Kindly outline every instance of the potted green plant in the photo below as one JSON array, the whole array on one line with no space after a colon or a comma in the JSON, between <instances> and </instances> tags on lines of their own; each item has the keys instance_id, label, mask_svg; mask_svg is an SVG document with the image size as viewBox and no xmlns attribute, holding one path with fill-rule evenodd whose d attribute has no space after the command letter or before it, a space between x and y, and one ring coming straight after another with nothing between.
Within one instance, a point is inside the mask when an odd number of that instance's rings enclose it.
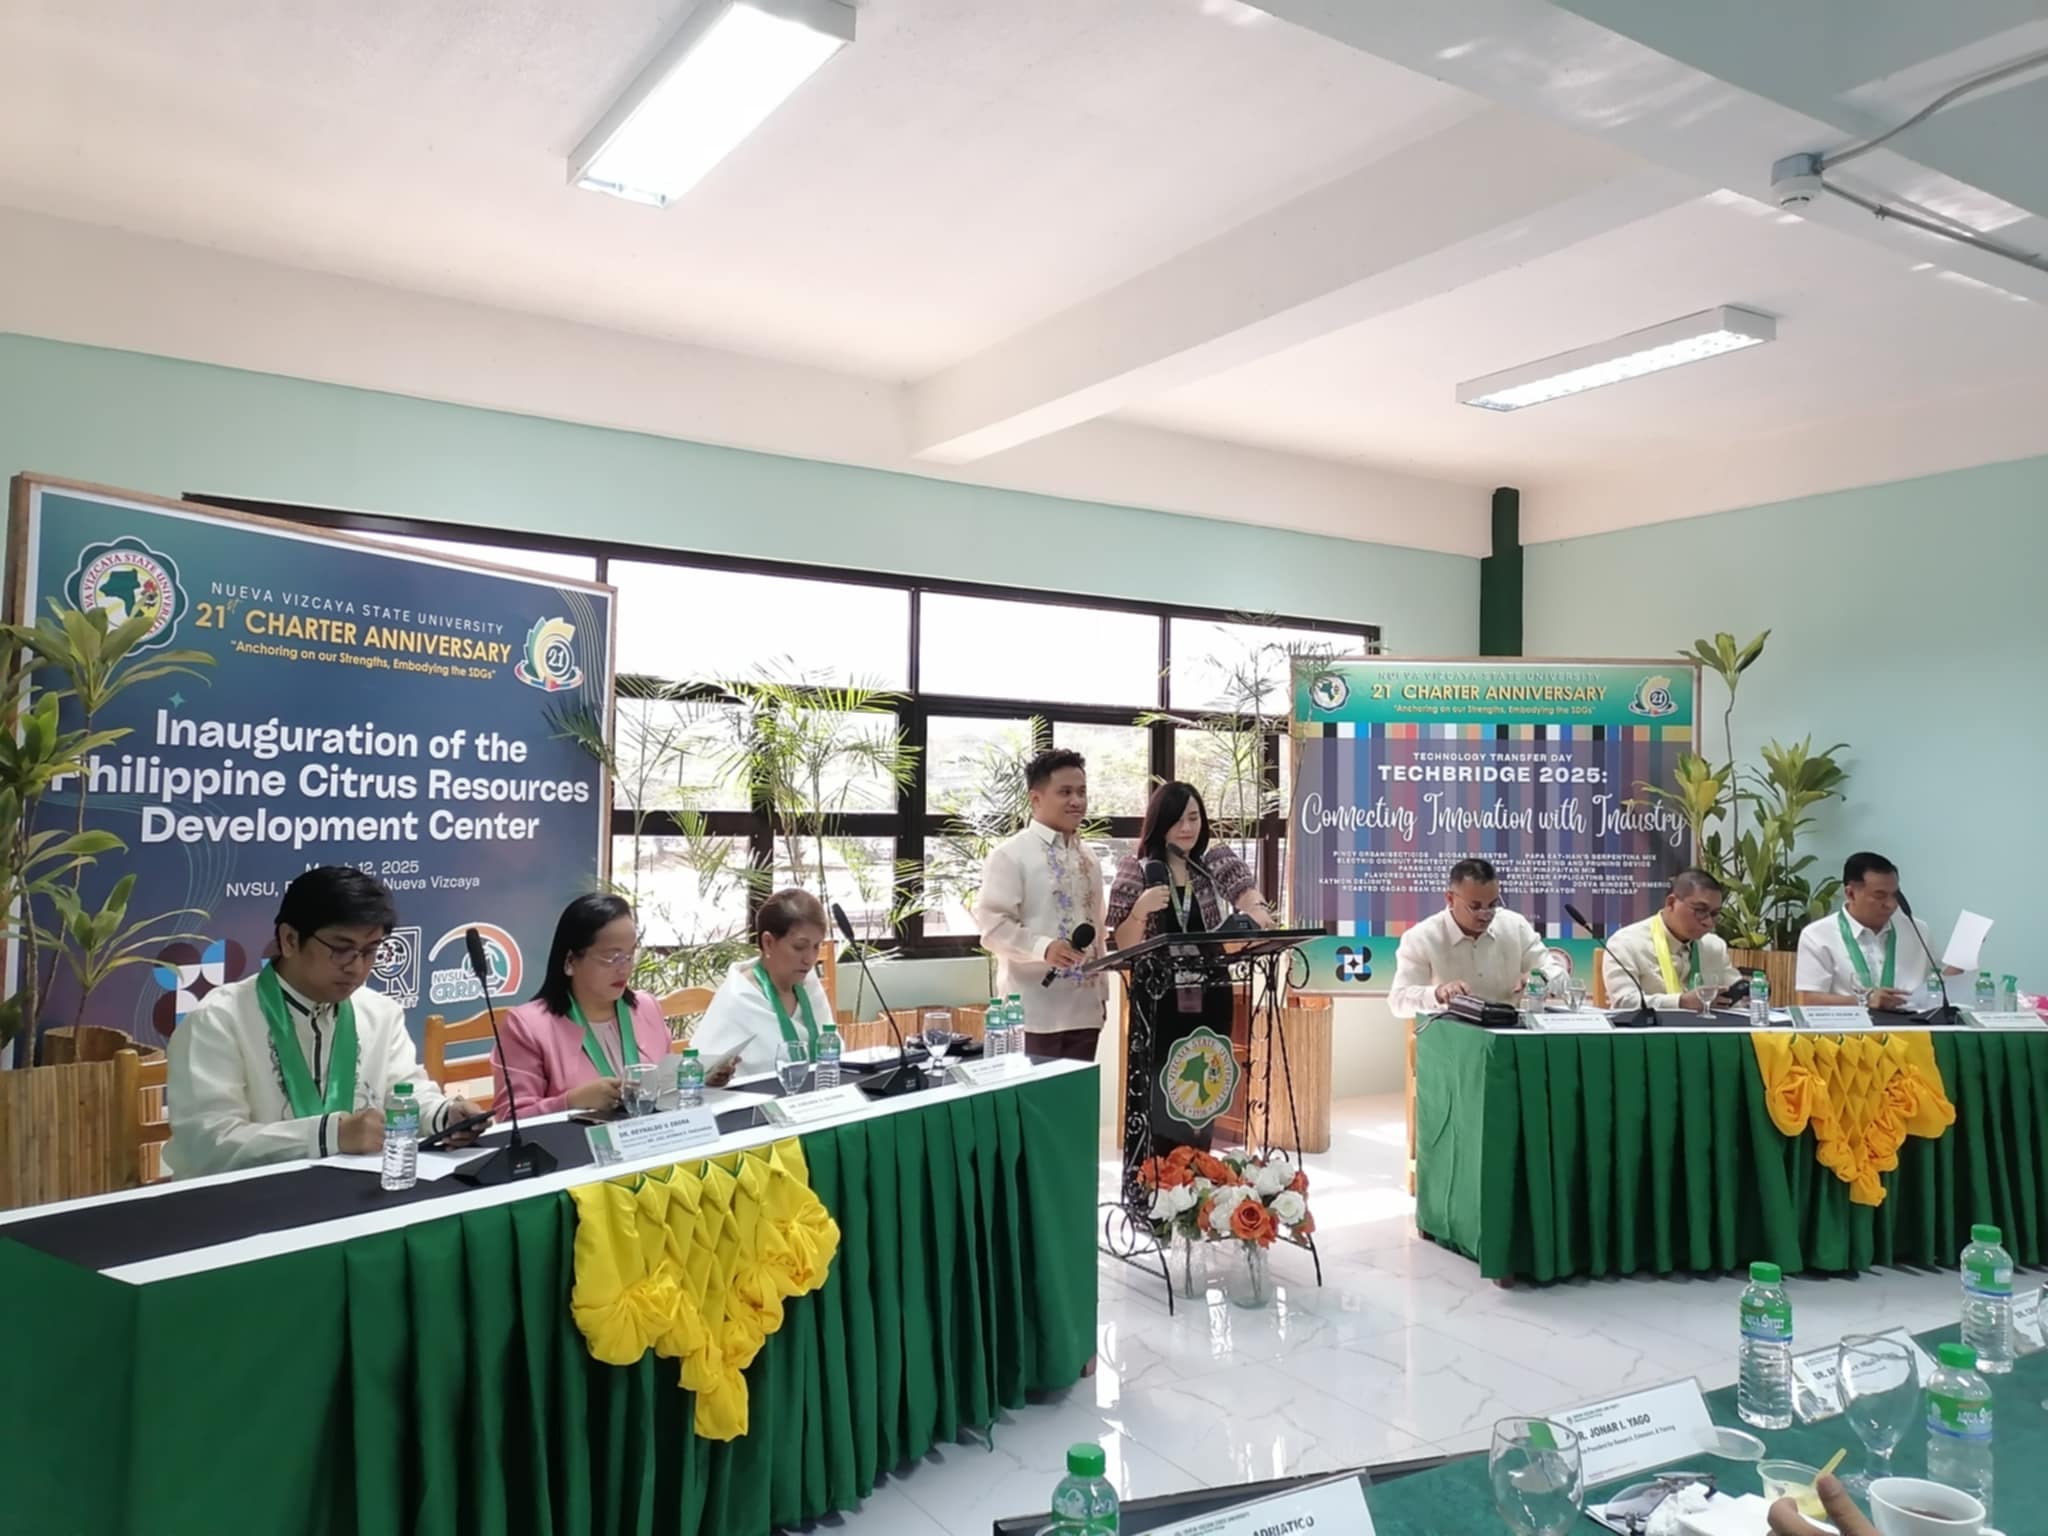
<instances>
[{"instance_id":1,"label":"potted green plant","mask_svg":"<svg viewBox=\"0 0 2048 1536\"><path fill-rule=\"evenodd\" d=\"M133 1042L123 1031L99 1029L86 1023L90 996L113 972L149 962L164 944L197 936L160 927L195 912L189 908L130 919L128 909L135 879L124 875L97 904L85 894L85 877L101 856L126 853L126 844L112 832L87 828L90 756L130 735L129 729L98 730L97 722L114 699L131 687L172 677L203 679L214 658L198 650L137 651L151 624L142 614L111 626L106 610L83 611L54 601L37 623L4 626L0 686L6 689L4 730L0 730L0 838L6 846L0 876L24 959L14 993L0 1007L0 1037L12 1042L15 1063L100 1059ZM79 993L70 1023L44 1029L42 1014L60 964L71 971ZM70 830L42 825L45 798L68 781L76 785L75 820ZM66 703L79 723L77 729L63 729Z\"/></svg>"},{"instance_id":2,"label":"potted green plant","mask_svg":"<svg viewBox=\"0 0 2048 1536\"><path fill-rule=\"evenodd\" d=\"M1841 889L1839 879L1815 877L1813 854L1800 852L1800 838L1813 826L1817 809L1844 796L1847 772L1838 759L1846 743L1816 750L1810 736L1788 746L1772 739L1759 750L1760 763L1739 764L1732 730L1741 678L1763 656L1770 630L1741 643L1724 631L1679 654L1719 677L1725 691L1722 759L1717 765L1698 753L1680 754L1673 787L1639 785L1639 790L1676 806L1692 833L1701 865L1728 889L1719 930L1739 968L1766 970L1774 995L1789 995L1799 930L1831 909Z\"/></svg>"}]
</instances>

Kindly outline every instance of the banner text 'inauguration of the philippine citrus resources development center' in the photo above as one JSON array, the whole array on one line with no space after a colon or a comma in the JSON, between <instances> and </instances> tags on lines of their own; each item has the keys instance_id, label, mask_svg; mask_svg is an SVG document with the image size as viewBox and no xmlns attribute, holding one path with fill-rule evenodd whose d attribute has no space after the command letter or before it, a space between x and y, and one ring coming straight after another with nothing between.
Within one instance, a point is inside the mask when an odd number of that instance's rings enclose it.
<instances>
[{"instance_id":1,"label":"banner text 'inauguration of the philippine citrus resources development center'","mask_svg":"<svg viewBox=\"0 0 2048 1536\"><path fill-rule=\"evenodd\" d=\"M318 863L360 866L392 888L400 920L369 981L404 1006L416 1037L426 1013L465 1019L483 1006L462 937L471 925L483 935L495 996L530 996L561 906L599 881L607 816L600 763L560 731L565 711L609 720L612 593L595 584L485 570L433 554L330 536L310 528L26 479L15 484L16 615L47 615L49 602L152 618L142 656L197 649L214 658L199 674L138 683L92 724L130 734L92 756L86 825L118 834L128 851L102 856L83 893L94 906L122 873L138 876L128 915L197 909L164 929L192 933L106 980L91 997L88 1022L122 1027L146 1045L160 1044L209 988L254 972L269 946L280 892L295 875ZM60 967L43 1022L70 1023L78 990ZM75 780L47 797L42 823L70 827L77 813Z\"/></svg>"}]
</instances>

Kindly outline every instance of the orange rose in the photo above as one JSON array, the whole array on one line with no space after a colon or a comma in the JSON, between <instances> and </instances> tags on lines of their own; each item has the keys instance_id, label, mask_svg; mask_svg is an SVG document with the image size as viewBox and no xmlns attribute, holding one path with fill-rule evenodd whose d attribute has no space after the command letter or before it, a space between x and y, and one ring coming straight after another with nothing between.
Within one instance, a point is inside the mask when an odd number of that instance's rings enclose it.
<instances>
[{"instance_id":1,"label":"orange rose","mask_svg":"<svg viewBox=\"0 0 2048 1536\"><path fill-rule=\"evenodd\" d=\"M1177 1147L1166 1160L1173 1165L1185 1168L1191 1165L1199 1150L1191 1144L1184 1143Z\"/></svg>"},{"instance_id":2,"label":"orange rose","mask_svg":"<svg viewBox=\"0 0 2048 1536\"><path fill-rule=\"evenodd\" d=\"M1315 1230L1315 1223L1312 1214L1304 1215L1303 1220L1294 1226L1294 1232L1297 1237L1312 1235Z\"/></svg>"},{"instance_id":3,"label":"orange rose","mask_svg":"<svg viewBox=\"0 0 2048 1536\"><path fill-rule=\"evenodd\" d=\"M1185 1166L1168 1162L1160 1165L1157 1172L1157 1189L1171 1189L1191 1185L1194 1178Z\"/></svg>"},{"instance_id":4,"label":"orange rose","mask_svg":"<svg viewBox=\"0 0 2048 1536\"><path fill-rule=\"evenodd\" d=\"M1194 1173L1220 1186L1236 1185L1241 1182L1228 1165L1209 1153L1198 1151L1192 1159Z\"/></svg>"},{"instance_id":5,"label":"orange rose","mask_svg":"<svg viewBox=\"0 0 2048 1536\"><path fill-rule=\"evenodd\" d=\"M1255 1199L1247 1199L1238 1202L1231 1214L1231 1236L1243 1241L1253 1243L1262 1248L1271 1246L1277 1235L1277 1226L1271 1214L1261 1202Z\"/></svg>"},{"instance_id":6,"label":"orange rose","mask_svg":"<svg viewBox=\"0 0 2048 1536\"><path fill-rule=\"evenodd\" d=\"M1286 1187L1288 1191L1305 1195L1309 1186L1305 1170L1298 1170L1291 1181Z\"/></svg>"},{"instance_id":7,"label":"orange rose","mask_svg":"<svg viewBox=\"0 0 2048 1536\"><path fill-rule=\"evenodd\" d=\"M1205 1235L1212 1231L1211 1220L1214 1204L1214 1196L1201 1200L1195 1211L1195 1222L1196 1230Z\"/></svg>"}]
</instances>

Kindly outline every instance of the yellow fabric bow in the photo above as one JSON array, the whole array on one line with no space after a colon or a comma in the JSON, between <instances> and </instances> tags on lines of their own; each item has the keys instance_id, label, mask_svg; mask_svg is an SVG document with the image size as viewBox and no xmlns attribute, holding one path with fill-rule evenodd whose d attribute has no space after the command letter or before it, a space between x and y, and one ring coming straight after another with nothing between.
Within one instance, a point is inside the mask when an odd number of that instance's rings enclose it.
<instances>
[{"instance_id":1,"label":"yellow fabric bow","mask_svg":"<svg viewBox=\"0 0 2048 1536\"><path fill-rule=\"evenodd\" d=\"M1810 1125L1815 1132L1817 1160L1848 1185L1852 1203L1877 1207L1886 1197L1880 1175L1897 1169L1899 1150L1908 1135L1937 1139L1955 1122L1955 1111L1945 1092L1927 1032L1836 1036L1758 1032L1751 1036L1770 1117L1782 1134L1796 1137Z\"/></svg>"},{"instance_id":2,"label":"yellow fabric bow","mask_svg":"<svg viewBox=\"0 0 2048 1536\"><path fill-rule=\"evenodd\" d=\"M801 1145L792 1140L693 1167L680 1165L570 1191L577 1213L571 1314L594 1359L617 1365L635 1364L648 1350L679 1361L679 1384L697 1395L695 1430L702 1439L731 1440L748 1432L748 1399L744 1371L783 1321L785 1300L823 1286L840 1239L839 1229L810 1187Z\"/></svg>"}]
</instances>

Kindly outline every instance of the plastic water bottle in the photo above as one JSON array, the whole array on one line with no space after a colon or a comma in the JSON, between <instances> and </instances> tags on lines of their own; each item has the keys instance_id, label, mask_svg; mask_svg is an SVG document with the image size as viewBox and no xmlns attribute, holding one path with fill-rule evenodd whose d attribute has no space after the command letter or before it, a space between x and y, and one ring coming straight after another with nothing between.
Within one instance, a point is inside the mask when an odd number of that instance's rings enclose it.
<instances>
[{"instance_id":1,"label":"plastic water bottle","mask_svg":"<svg viewBox=\"0 0 2048 1536\"><path fill-rule=\"evenodd\" d=\"M1006 1010L1010 1053L1025 1055L1027 1042L1024 1004L1021 994L1013 993L1007 995Z\"/></svg>"},{"instance_id":2,"label":"plastic water bottle","mask_svg":"<svg viewBox=\"0 0 2048 1536\"><path fill-rule=\"evenodd\" d=\"M1997 1226L1980 1224L1972 1226L1971 1241L1961 1255L1962 1299L1961 1340L1975 1353L1977 1370L1985 1375L2009 1373L2013 1369L2014 1353L2012 1318L2013 1260L2002 1247L2002 1231Z\"/></svg>"},{"instance_id":3,"label":"plastic water bottle","mask_svg":"<svg viewBox=\"0 0 2048 1536\"><path fill-rule=\"evenodd\" d=\"M1051 1511L1054 1518L1050 1530L1062 1536L1115 1536L1119 1529L1120 1511L1116 1489L1105 1479L1106 1458L1101 1444L1085 1442L1072 1446L1067 1454L1068 1475L1059 1483L1052 1498Z\"/></svg>"},{"instance_id":4,"label":"plastic water bottle","mask_svg":"<svg viewBox=\"0 0 2048 1536\"><path fill-rule=\"evenodd\" d=\"M410 1189L417 1183L417 1157L420 1134L420 1114L411 1083L402 1081L393 1087L384 1106L385 1119L381 1177L382 1188L391 1191Z\"/></svg>"},{"instance_id":5,"label":"plastic water bottle","mask_svg":"<svg viewBox=\"0 0 2048 1536\"><path fill-rule=\"evenodd\" d=\"M1976 976L1974 991L1974 1007L1979 1013L1993 1011L1997 1004L1997 991L1992 973L1987 970L1980 970Z\"/></svg>"},{"instance_id":6,"label":"plastic water bottle","mask_svg":"<svg viewBox=\"0 0 2048 1536\"><path fill-rule=\"evenodd\" d=\"M1522 1009L1524 1013L1539 1014L1544 1010L1548 990L1546 978L1540 970L1532 970L1525 985Z\"/></svg>"},{"instance_id":7,"label":"plastic water bottle","mask_svg":"<svg viewBox=\"0 0 2048 1536\"><path fill-rule=\"evenodd\" d=\"M1926 1385L1927 1413L1927 1470L1929 1479L1974 1495L1991 1511L1993 1472L1993 1409L1991 1388L1974 1367L1977 1363L1974 1351L1967 1344L1945 1343L1938 1347L1938 1368Z\"/></svg>"},{"instance_id":8,"label":"plastic water bottle","mask_svg":"<svg viewBox=\"0 0 2048 1536\"><path fill-rule=\"evenodd\" d=\"M1010 1042L1007 1009L1002 999L991 997L988 1002L984 1017L984 1057L993 1059L1009 1054Z\"/></svg>"},{"instance_id":9,"label":"plastic water bottle","mask_svg":"<svg viewBox=\"0 0 2048 1536\"><path fill-rule=\"evenodd\" d=\"M826 1023L817 1041L814 1086L817 1091L828 1091L840 1087L843 1043L834 1023Z\"/></svg>"},{"instance_id":10,"label":"plastic water bottle","mask_svg":"<svg viewBox=\"0 0 2048 1536\"><path fill-rule=\"evenodd\" d=\"M1740 1299L1740 1338L1738 1372L1738 1413L1745 1422L1764 1429L1784 1429L1793 1424L1791 1362L1793 1331L1792 1307L1782 1283L1782 1272L1776 1264L1757 1262L1750 1265L1750 1283Z\"/></svg>"},{"instance_id":11,"label":"plastic water bottle","mask_svg":"<svg viewBox=\"0 0 2048 1536\"><path fill-rule=\"evenodd\" d=\"M1998 1005L2000 1010L2009 1013L2020 1011L2018 979L2016 975L2006 973L2002 978Z\"/></svg>"},{"instance_id":12,"label":"plastic water bottle","mask_svg":"<svg viewBox=\"0 0 2048 1536\"><path fill-rule=\"evenodd\" d=\"M1750 999L1750 1020L1752 1029L1763 1030L1771 1027L1771 1000L1767 974L1761 969L1752 972Z\"/></svg>"},{"instance_id":13,"label":"plastic water bottle","mask_svg":"<svg viewBox=\"0 0 2048 1536\"><path fill-rule=\"evenodd\" d=\"M705 1068L698 1049L685 1048L676 1072L678 1109L700 1108L704 1102Z\"/></svg>"}]
</instances>

